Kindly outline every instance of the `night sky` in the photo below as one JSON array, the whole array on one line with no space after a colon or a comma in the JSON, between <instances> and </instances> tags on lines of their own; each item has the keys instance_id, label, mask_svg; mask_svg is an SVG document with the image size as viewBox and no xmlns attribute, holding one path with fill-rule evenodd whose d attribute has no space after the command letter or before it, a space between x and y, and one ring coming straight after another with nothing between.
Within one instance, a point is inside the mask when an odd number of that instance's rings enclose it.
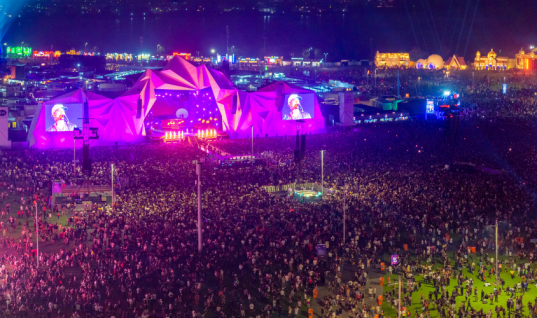
<instances>
[{"instance_id":1,"label":"night sky","mask_svg":"<svg viewBox=\"0 0 537 318\"><path fill-rule=\"evenodd\" d=\"M453 54L464 55L467 60L473 59L477 50L486 53L492 48L500 55L514 56L522 46L527 51L530 45L537 45L537 28L534 23L537 12L537 1L525 0L518 1L454 0L439 1L433 0L395 0L392 7L377 8L372 5L348 7L346 13L338 12L342 5L327 1L319 2L295 1L295 3L312 4L312 8L332 6L330 10L319 13L290 12L289 7L278 9L274 14L259 12L258 8L231 12L219 12L222 7L251 3L245 0L233 1L207 2L197 1L196 5L207 7L207 11L195 12L185 10L154 14L148 8L132 6L131 2L123 0L112 7L98 3L102 13L79 13L88 5L82 1L73 1L68 9L37 13L29 10L37 5L47 7L53 0L44 0L39 2L31 1L21 8L14 5L21 15L19 19L15 13L11 19L4 18L1 42L10 45L19 45L23 42L38 50L49 50L52 44L54 50L83 50L87 42L88 51L93 50L103 53L124 52L136 54L143 53L155 54L157 45L164 46L164 53L185 52L207 56L212 48L219 53L226 53L226 25L230 32L229 45L238 56L259 57L263 55L302 56L305 49L313 46L321 56L324 52L329 53L329 60L352 59L369 59L372 52L408 52L414 49L421 51L420 55L437 54L447 57ZM266 50L262 48L266 36Z\"/></svg>"}]
</instances>

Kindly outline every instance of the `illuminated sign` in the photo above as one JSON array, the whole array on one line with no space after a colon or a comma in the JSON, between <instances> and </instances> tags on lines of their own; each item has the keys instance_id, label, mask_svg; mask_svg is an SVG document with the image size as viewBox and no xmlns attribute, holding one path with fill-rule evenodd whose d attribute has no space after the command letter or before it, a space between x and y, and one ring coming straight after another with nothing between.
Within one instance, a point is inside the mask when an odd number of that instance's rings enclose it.
<instances>
[{"instance_id":1,"label":"illuminated sign","mask_svg":"<svg viewBox=\"0 0 537 318\"><path fill-rule=\"evenodd\" d=\"M179 129L185 126L185 120L177 119L168 119L166 120L162 120L162 128L165 129Z\"/></svg>"},{"instance_id":2,"label":"illuminated sign","mask_svg":"<svg viewBox=\"0 0 537 318\"><path fill-rule=\"evenodd\" d=\"M503 94L506 94L507 92L507 84L503 84L502 86L502 90Z\"/></svg>"},{"instance_id":3,"label":"illuminated sign","mask_svg":"<svg viewBox=\"0 0 537 318\"><path fill-rule=\"evenodd\" d=\"M14 58L19 57L30 57L32 54L32 48L30 47L22 47L16 46L18 47L7 47L7 48L6 52L8 57Z\"/></svg>"},{"instance_id":4,"label":"illuminated sign","mask_svg":"<svg viewBox=\"0 0 537 318\"><path fill-rule=\"evenodd\" d=\"M426 107L426 112L427 114L431 114L434 113L434 101L432 100L427 100Z\"/></svg>"},{"instance_id":5,"label":"illuminated sign","mask_svg":"<svg viewBox=\"0 0 537 318\"><path fill-rule=\"evenodd\" d=\"M396 253L395 255L392 255L391 258L391 263L394 267L395 266L399 264L399 257Z\"/></svg>"},{"instance_id":6,"label":"illuminated sign","mask_svg":"<svg viewBox=\"0 0 537 318\"><path fill-rule=\"evenodd\" d=\"M48 58L55 57L55 52L51 51L33 51L33 57L35 58L44 57Z\"/></svg>"},{"instance_id":7,"label":"illuminated sign","mask_svg":"<svg viewBox=\"0 0 537 318\"><path fill-rule=\"evenodd\" d=\"M173 56L177 56L176 55L181 57L185 59L186 60L190 60L191 56L191 53L181 53L175 52L174 51Z\"/></svg>"}]
</instances>

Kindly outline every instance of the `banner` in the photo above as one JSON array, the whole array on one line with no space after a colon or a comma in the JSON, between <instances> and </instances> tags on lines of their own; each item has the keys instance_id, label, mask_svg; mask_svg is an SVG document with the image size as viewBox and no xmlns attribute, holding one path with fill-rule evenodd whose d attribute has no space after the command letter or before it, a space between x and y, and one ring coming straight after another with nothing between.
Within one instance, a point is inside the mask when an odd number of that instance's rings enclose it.
<instances>
[{"instance_id":1,"label":"banner","mask_svg":"<svg viewBox=\"0 0 537 318\"><path fill-rule=\"evenodd\" d=\"M0 107L0 148L11 148L11 141L9 141L8 136L8 119L9 111L8 107Z\"/></svg>"}]
</instances>

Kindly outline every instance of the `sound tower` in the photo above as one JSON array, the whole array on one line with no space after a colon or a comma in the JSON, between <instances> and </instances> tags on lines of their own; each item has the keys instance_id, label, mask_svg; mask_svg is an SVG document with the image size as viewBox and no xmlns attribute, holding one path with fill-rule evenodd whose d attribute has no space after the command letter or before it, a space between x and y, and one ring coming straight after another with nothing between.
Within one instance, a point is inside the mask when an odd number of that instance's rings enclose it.
<instances>
[{"instance_id":1,"label":"sound tower","mask_svg":"<svg viewBox=\"0 0 537 318\"><path fill-rule=\"evenodd\" d=\"M277 111L280 112L282 111L284 104L285 101L283 97L283 93L284 85L283 83L279 83L277 88L276 91L275 107L277 107Z\"/></svg>"},{"instance_id":2,"label":"sound tower","mask_svg":"<svg viewBox=\"0 0 537 318\"><path fill-rule=\"evenodd\" d=\"M89 127L89 108L88 102L87 98L83 105L83 125L82 130L79 128L75 128L74 139L83 139L83 148L82 150L83 158L82 162L83 166L83 170L86 171L87 175L91 177L91 160L89 157L89 143L91 139L99 139L98 128L93 127Z\"/></svg>"},{"instance_id":3,"label":"sound tower","mask_svg":"<svg viewBox=\"0 0 537 318\"><path fill-rule=\"evenodd\" d=\"M301 161L304 160L305 155L306 141L306 135L304 134L301 135L300 153L300 159Z\"/></svg>"},{"instance_id":4,"label":"sound tower","mask_svg":"<svg viewBox=\"0 0 537 318\"><path fill-rule=\"evenodd\" d=\"M296 183L299 183L301 174L302 162L304 160L305 154L306 140L306 136L305 134L299 135L299 133L297 130L296 141L296 148L294 151L294 156L297 168L296 175L297 173L296 179Z\"/></svg>"},{"instance_id":5,"label":"sound tower","mask_svg":"<svg viewBox=\"0 0 537 318\"><path fill-rule=\"evenodd\" d=\"M142 100L139 98L137 101L137 109L136 118L141 118L142 108Z\"/></svg>"}]
</instances>

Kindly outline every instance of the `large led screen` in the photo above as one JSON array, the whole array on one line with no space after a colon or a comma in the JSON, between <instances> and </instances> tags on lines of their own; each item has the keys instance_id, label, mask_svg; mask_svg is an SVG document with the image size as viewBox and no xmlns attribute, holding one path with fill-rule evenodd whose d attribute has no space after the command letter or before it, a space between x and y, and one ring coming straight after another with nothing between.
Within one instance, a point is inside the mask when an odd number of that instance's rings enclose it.
<instances>
[{"instance_id":1,"label":"large led screen","mask_svg":"<svg viewBox=\"0 0 537 318\"><path fill-rule=\"evenodd\" d=\"M310 119L314 118L314 93L300 93L298 94L285 94L283 97L282 120L297 120Z\"/></svg>"},{"instance_id":2,"label":"large led screen","mask_svg":"<svg viewBox=\"0 0 537 318\"><path fill-rule=\"evenodd\" d=\"M55 104L51 103L45 103L45 116L46 132L59 132L72 131L76 128L82 128L83 120L82 121L83 113L83 103L59 103Z\"/></svg>"}]
</instances>

